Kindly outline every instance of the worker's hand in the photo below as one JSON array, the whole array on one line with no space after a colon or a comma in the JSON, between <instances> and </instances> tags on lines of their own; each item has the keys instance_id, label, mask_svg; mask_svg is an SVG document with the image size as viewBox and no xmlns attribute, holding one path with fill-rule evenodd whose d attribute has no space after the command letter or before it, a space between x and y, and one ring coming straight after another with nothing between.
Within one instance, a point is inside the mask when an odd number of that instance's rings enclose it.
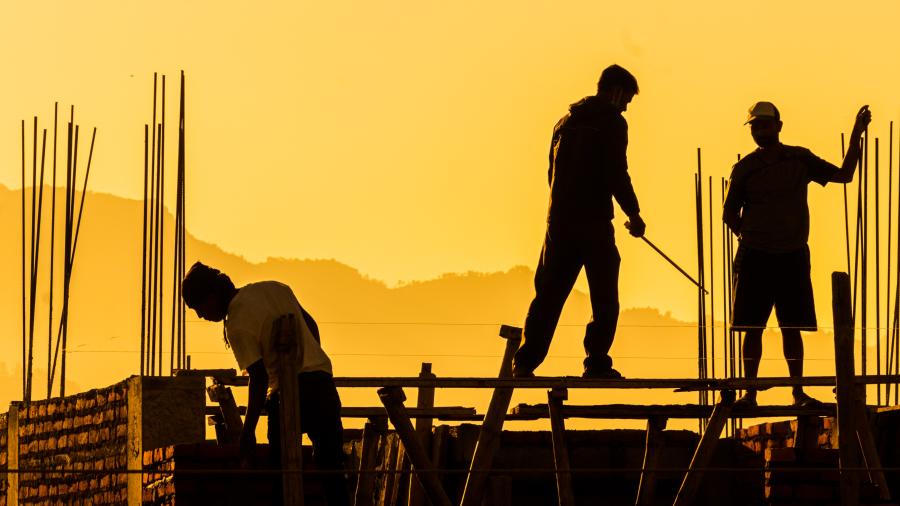
<instances>
[{"instance_id":1,"label":"worker's hand","mask_svg":"<svg viewBox=\"0 0 900 506\"><path fill-rule=\"evenodd\" d=\"M247 469L251 467L251 458L256 445L256 438L254 432L244 429L241 433L239 441L239 455L241 468Z\"/></svg>"},{"instance_id":2,"label":"worker's hand","mask_svg":"<svg viewBox=\"0 0 900 506\"><path fill-rule=\"evenodd\" d=\"M634 215L629 217L629 221L625 221L625 226L631 235L638 238L643 236L645 232L646 225L639 214Z\"/></svg>"},{"instance_id":3,"label":"worker's hand","mask_svg":"<svg viewBox=\"0 0 900 506\"><path fill-rule=\"evenodd\" d=\"M856 116L855 123L853 129L852 135L861 135L865 130L871 121L871 111L868 109L869 105L863 105Z\"/></svg>"}]
</instances>

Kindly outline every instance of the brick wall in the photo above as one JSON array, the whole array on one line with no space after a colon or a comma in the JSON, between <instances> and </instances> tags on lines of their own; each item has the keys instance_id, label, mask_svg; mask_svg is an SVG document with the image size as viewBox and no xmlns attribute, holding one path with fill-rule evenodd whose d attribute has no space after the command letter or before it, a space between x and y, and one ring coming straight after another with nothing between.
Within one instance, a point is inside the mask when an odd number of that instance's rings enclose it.
<instances>
[{"instance_id":1,"label":"brick wall","mask_svg":"<svg viewBox=\"0 0 900 506\"><path fill-rule=\"evenodd\" d=\"M0 465L4 468L15 466L22 470L18 475L10 474L0 484L0 506L17 499L18 504L125 504L128 498L129 476L129 454L135 450L139 459L144 449L185 441L200 441L204 440L203 411L205 399L203 378L149 378L133 377L108 387L93 390L62 398L34 401L29 404L12 403L9 412L0 416ZM7 448L17 440L18 458ZM130 467L140 469L140 459Z\"/></svg>"}]
</instances>

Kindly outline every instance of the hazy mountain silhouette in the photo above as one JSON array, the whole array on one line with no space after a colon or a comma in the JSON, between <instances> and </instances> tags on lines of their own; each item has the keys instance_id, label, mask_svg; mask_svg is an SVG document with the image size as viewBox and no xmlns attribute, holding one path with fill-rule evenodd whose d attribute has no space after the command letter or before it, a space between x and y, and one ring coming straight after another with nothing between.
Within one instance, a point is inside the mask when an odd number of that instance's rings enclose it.
<instances>
[{"instance_id":1,"label":"hazy mountain silhouette","mask_svg":"<svg viewBox=\"0 0 900 506\"><path fill-rule=\"evenodd\" d=\"M533 270L518 266L504 272L447 274L435 279L391 287L335 260L302 260L275 258L256 264L187 235L187 265L199 259L228 273L238 285L257 280L278 279L292 286L303 304L320 323L324 345L332 357L337 375L416 375L421 361L432 361L436 374L450 376L496 375L505 342L496 335L501 322L520 326L531 297ZM135 200L88 192L73 275L70 313L68 380L86 389L110 384L138 371L140 342L142 202ZM617 367L628 377L696 377L697 329L693 323L679 321L654 308L624 309L612 353ZM4 239L0 267L6 287L0 294L0 323L5 338L0 344L0 406L21 396L21 310L20 192L0 186L0 233ZM541 375L579 375L581 371L583 325L589 320L590 308L586 294L574 290L569 299L547 361L536 372ZM236 367L230 352L223 347L221 325L201 321L192 312L188 313L188 347L194 368ZM49 189L45 189L44 229L35 342L35 368L42 370L35 380L35 397L42 398L46 393L47 343L49 216ZM573 393L573 402L590 397L591 402L691 402L697 396L657 391L631 391L627 392ZM823 334L807 337L808 374L825 374L834 370L830 360L815 360L819 357L830 357L831 341ZM761 375L786 375L777 338L766 340L766 358ZM169 350L172 282L171 260L165 262L163 349ZM464 391L447 391L438 393L438 402L470 404L485 396ZM344 393L345 403L378 404L374 392L359 391ZM543 402L543 391L517 393L515 401ZM61 234L57 234L56 281L61 281ZM54 290L54 320L60 312L61 283ZM723 340L721 328L716 329L716 356L721 356ZM57 194L57 219L61 222L62 192ZM172 216L165 216L166 231L171 232ZM2 372L19 370L10 382ZM171 236L165 237L166 249L171 250ZM722 373L721 357L716 366L719 377ZM169 358L163 357L167 372Z\"/></svg>"}]
</instances>

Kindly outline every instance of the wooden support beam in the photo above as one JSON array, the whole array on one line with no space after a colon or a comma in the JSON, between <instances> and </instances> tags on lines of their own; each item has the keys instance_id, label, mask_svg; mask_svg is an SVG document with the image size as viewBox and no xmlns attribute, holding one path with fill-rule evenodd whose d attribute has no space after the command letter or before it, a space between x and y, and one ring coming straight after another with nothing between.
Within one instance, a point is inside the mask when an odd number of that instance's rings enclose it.
<instances>
[{"instance_id":1,"label":"wooden support beam","mask_svg":"<svg viewBox=\"0 0 900 506\"><path fill-rule=\"evenodd\" d=\"M429 417L421 417L416 418L415 427L416 435L426 452L430 454L431 448L431 435L433 423L433 418ZM435 391L434 387L422 387L418 389L416 407L421 410L430 409L434 409ZM409 480L410 484L408 506L425 506L425 496L424 491L418 481L414 480ZM421 368L419 378L435 378L436 376L432 371L432 364L423 362Z\"/></svg>"},{"instance_id":2,"label":"wooden support beam","mask_svg":"<svg viewBox=\"0 0 900 506\"><path fill-rule=\"evenodd\" d=\"M434 506L451 506L451 502L434 472L434 468L431 464L428 456L417 438L413 427L404 407L405 395L400 387L386 387L378 390L378 394L386 408L390 420L403 444L412 464L417 471L416 476L428 498Z\"/></svg>"},{"instance_id":3,"label":"wooden support beam","mask_svg":"<svg viewBox=\"0 0 900 506\"><path fill-rule=\"evenodd\" d=\"M562 407L562 417L567 418L613 419L648 419L652 417L659 417L671 419L686 419L707 418L712 415L713 407L695 404L679 405L638 405L612 404L610 405L566 405ZM734 409L728 415L732 418L757 418L803 416L835 416L835 404L826 404L820 407L770 406L762 406ZM511 409L508 419L531 420L547 418L547 404L519 404Z\"/></svg>"},{"instance_id":4,"label":"wooden support beam","mask_svg":"<svg viewBox=\"0 0 900 506\"><path fill-rule=\"evenodd\" d=\"M647 419L645 454L642 467L642 471L635 506L641 506L654 504L656 480L659 457L665 442L664 433L667 423L667 419L663 417L654 416Z\"/></svg>"},{"instance_id":5,"label":"wooden support beam","mask_svg":"<svg viewBox=\"0 0 900 506\"><path fill-rule=\"evenodd\" d=\"M859 502L859 472L848 470L860 467L854 415L854 390L853 379L855 375L854 368L854 333L852 319L849 276L845 273L835 272L832 275L832 305L835 330L834 338L837 404L837 414L841 503L845 506L856 506Z\"/></svg>"},{"instance_id":6,"label":"wooden support beam","mask_svg":"<svg viewBox=\"0 0 900 506\"><path fill-rule=\"evenodd\" d=\"M335 385L340 388L373 388L391 386L406 388L417 388L431 386L438 388L514 388L547 389L557 387L565 387L571 389L672 389L678 392L734 390L744 390L751 388L760 391L776 387L799 386L821 386L834 387L835 381L834 376L808 376L796 378L784 377L758 378L754 379L740 378L701 379L691 378L649 378L599 379L576 377L493 378L487 377L439 377L431 379L425 379L417 377L395 377L334 377ZM900 383L900 375L869 375L853 378L855 384L873 384ZM248 386L248 376L237 376L233 378L220 378L223 384L231 386Z\"/></svg>"},{"instance_id":7,"label":"wooden support beam","mask_svg":"<svg viewBox=\"0 0 900 506\"><path fill-rule=\"evenodd\" d=\"M394 472L400 445L399 439L394 435L389 435L385 438L384 447L384 453L381 467L383 472L382 476L381 485L376 506L394 506L391 501L391 495L394 483L398 475Z\"/></svg>"},{"instance_id":8,"label":"wooden support beam","mask_svg":"<svg viewBox=\"0 0 900 506\"><path fill-rule=\"evenodd\" d=\"M504 420L513 392L513 387L499 387L494 389L490 403L480 430L460 506L480 506L495 452L499 446ZM506 339L506 345L500 368L499 379L512 379L512 359L521 342L522 336L521 329L504 325L500 328L500 336ZM535 380L531 378L524 382Z\"/></svg>"},{"instance_id":9,"label":"wooden support beam","mask_svg":"<svg viewBox=\"0 0 900 506\"><path fill-rule=\"evenodd\" d=\"M362 434L362 444L359 471L356 488L354 506L374 506L374 485L376 476L374 472L377 466L377 461L379 441L387 435L387 416L383 416L370 419L365 425Z\"/></svg>"},{"instance_id":10,"label":"wooden support beam","mask_svg":"<svg viewBox=\"0 0 900 506\"><path fill-rule=\"evenodd\" d=\"M143 506L143 409L142 402L143 376L131 376L127 381L127 397L126 401L127 417L126 466L128 472L126 486L127 506Z\"/></svg>"},{"instance_id":11,"label":"wooden support beam","mask_svg":"<svg viewBox=\"0 0 900 506\"><path fill-rule=\"evenodd\" d=\"M705 431L699 442L674 502L674 506L685 506L693 504L705 474L703 470L708 466L735 399L734 391L726 390L721 392L719 404L717 403L709 420Z\"/></svg>"},{"instance_id":12,"label":"wooden support beam","mask_svg":"<svg viewBox=\"0 0 900 506\"><path fill-rule=\"evenodd\" d=\"M301 439L300 398L297 367L298 355L302 355L302 348L298 348L297 322L294 314L286 314L273 321L271 339L278 356L278 383L281 401L279 423L281 434L281 452L283 499L283 506L303 506L304 502L303 487Z\"/></svg>"},{"instance_id":13,"label":"wooden support beam","mask_svg":"<svg viewBox=\"0 0 900 506\"><path fill-rule=\"evenodd\" d=\"M562 413L563 401L568 398L566 388L556 388L548 391L548 409L550 420L556 480L559 506L574 506L575 502L572 486L572 478L565 433L565 425Z\"/></svg>"}]
</instances>

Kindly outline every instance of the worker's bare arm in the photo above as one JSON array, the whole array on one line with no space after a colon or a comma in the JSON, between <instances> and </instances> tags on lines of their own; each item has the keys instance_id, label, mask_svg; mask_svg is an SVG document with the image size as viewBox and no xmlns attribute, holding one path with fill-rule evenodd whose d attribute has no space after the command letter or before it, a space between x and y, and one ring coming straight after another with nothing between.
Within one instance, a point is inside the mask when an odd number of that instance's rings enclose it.
<instances>
[{"instance_id":1,"label":"worker's bare arm","mask_svg":"<svg viewBox=\"0 0 900 506\"><path fill-rule=\"evenodd\" d=\"M264 406L266 393L268 385L268 376L262 360L258 360L249 366L247 369L249 376L247 410L240 439L240 452L242 459L246 459L251 453L256 443L255 434L256 427L262 410Z\"/></svg>"},{"instance_id":2,"label":"worker's bare arm","mask_svg":"<svg viewBox=\"0 0 900 506\"><path fill-rule=\"evenodd\" d=\"M846 153L840 170L834 172L830 180L831 182L844 183L848 183L852 181L861 154L860 141L861 136L866 129L871 120L871 113L868 108L868 105L864 105L860 109L856 117Z\"/></svg>"}]
</instances>

